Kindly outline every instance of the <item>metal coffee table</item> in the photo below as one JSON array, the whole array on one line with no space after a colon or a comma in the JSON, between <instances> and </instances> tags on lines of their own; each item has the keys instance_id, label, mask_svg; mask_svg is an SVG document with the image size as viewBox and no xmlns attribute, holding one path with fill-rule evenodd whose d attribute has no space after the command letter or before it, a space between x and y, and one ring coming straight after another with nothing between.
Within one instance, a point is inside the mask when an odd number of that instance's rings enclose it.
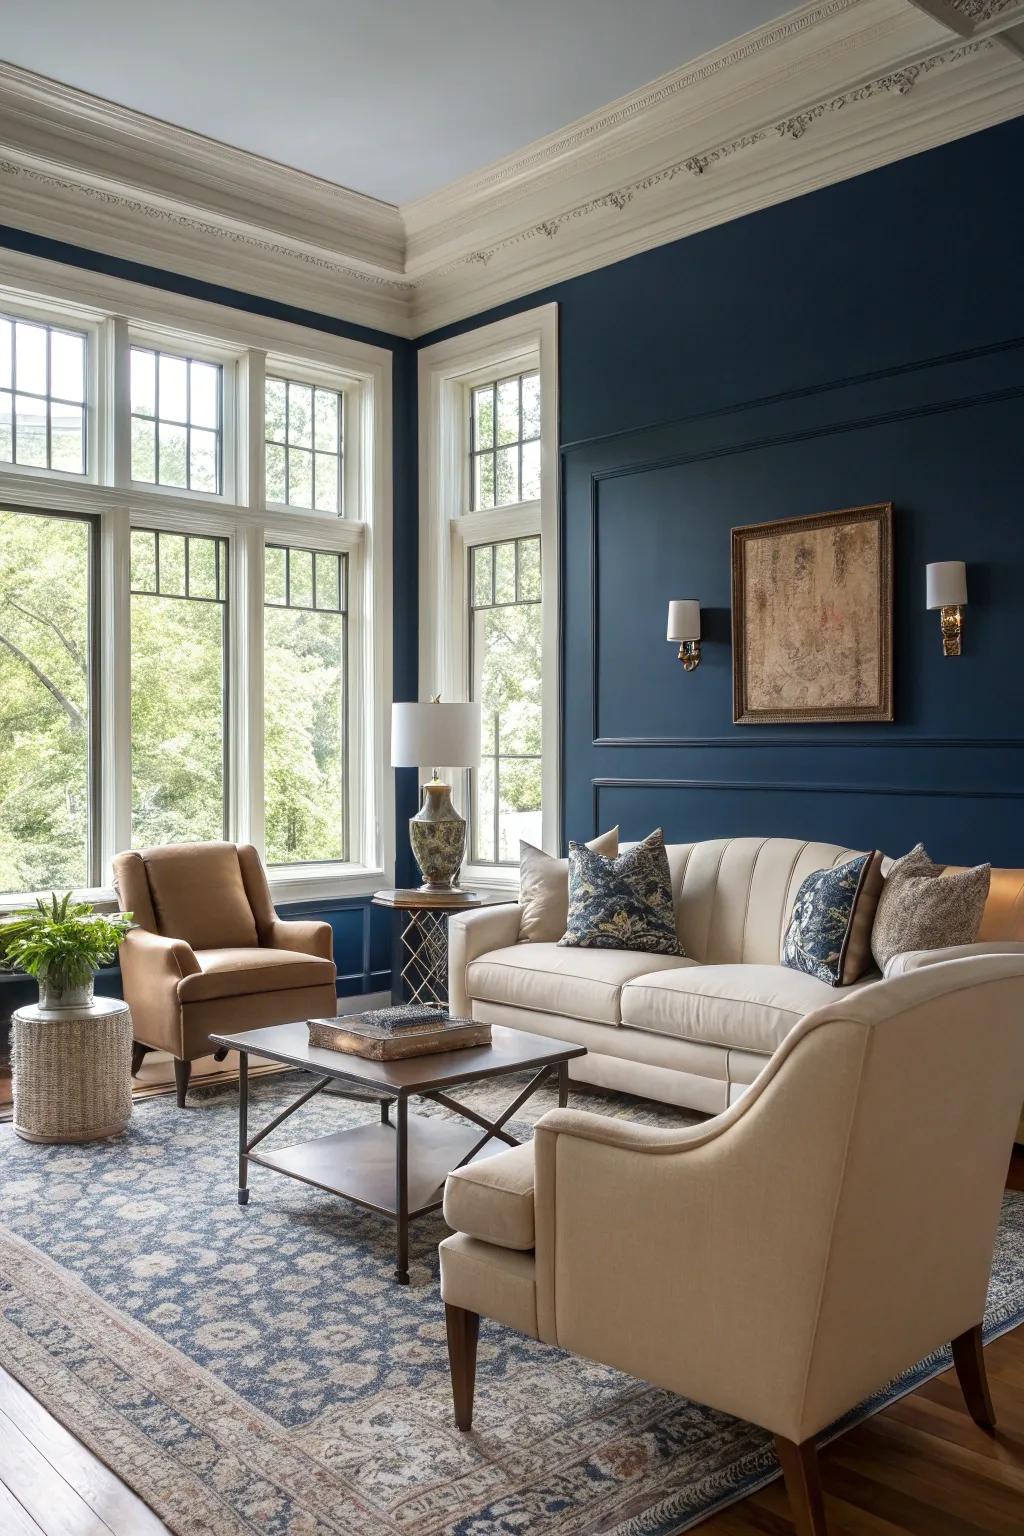
<instances>
[{"instance_id":1,"label":"metal coffee table","mask_svg":"<svg viewBox=\"0 0 1024 1536\"><path fill-rule=\"evenodd\" d=\"M569 1061L586 1054L585 1047L494 1025L490 1045L381 1063L309 1045L305 1021L210 1037L215 1045L239 1052L239 1205L249 1203L248 1167L255 1163L384 1214L397 1222L396 1281L408 1284L409 1221L440 1207L448 1172L518 1143L505 1126L544 1082L557 1077L559 1106L567 1102ZM380 1095L380 1120L269 1151L254 1152L265 1137L334 1080ZM250 1054L317 1074L316 1082L251 1138L248 1125L248 1063ZM449 1096L448 1089L528 1070L535 1074L494 1121ZM414 1096L433 1101L470 1124L464 1125L445 1116L410 1114L409 1099Z\"/></svg>"}]
</instances>

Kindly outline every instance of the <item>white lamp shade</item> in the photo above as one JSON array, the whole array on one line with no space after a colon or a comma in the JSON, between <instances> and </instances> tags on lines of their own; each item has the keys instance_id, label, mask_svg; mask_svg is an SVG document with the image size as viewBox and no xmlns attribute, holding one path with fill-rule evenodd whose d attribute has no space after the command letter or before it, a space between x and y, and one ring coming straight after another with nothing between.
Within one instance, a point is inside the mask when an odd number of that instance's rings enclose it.
<instances>
[{"instance_id":1,"label":"white lamp shade","mask_svg":"<svg viewBox=\"0 0 1024 1536\"><path fill-rule=\"evenodd\" d=\"M394 767L472 767L480 765L481 712L479 703L410 703L393 703L392 715L391 762Z\"/></svg>"},{"instance_id":2,"label":"white lamp shade","mask_svg":"<svg viewBox=\"0 0 1024 1536\"><path fill-rule=\"evenodd\" d=\"M699 639L701 635L700 604L698 600L692 599L670 600L668 610L667 640L679 642Z\"/></svg>"},{"instance_id":3,"label":"white lamp shade","mask_svg":"<svg viewBox=\"0 0 1024 1536\"><path fill-rule=\"evenodd\" d=\"M926 575L927 609L935 609L950 606L961 606L967 604L966 566L963 561L950 561L927 564Z\"/></svg>"}]
</instances>

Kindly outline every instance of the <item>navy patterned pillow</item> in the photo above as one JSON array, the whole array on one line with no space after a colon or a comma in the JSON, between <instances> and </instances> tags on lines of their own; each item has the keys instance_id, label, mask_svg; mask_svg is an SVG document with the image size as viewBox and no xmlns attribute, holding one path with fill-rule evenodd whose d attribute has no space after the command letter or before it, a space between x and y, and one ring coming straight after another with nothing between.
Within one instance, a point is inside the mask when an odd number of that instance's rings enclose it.
<instances>
[{"instance_id":1,"label":"navy patterned pillow","mask_svg":"<svg viewBox=\"0 0 1024 1536\"><path fill-rule=\"evenodd\" d=\"M785 966L814 976L832 986L850 985L869 968L871 961L871 932L882 886L881 853L874 851L856 857L838 866L814 872L803 881L798 893L791 922L783 943L782 960Z\"/></svg>"},{"instance_id":2,"label":"navy patterned pillow","mask_svg":"<svg viewBox=\"0 0 1024 1536\"><path fill-rule=\"evenodd\" d=\"M571 842L569 857L569 913L566 933L559 942L562 946L636 950L667 955L682 954L676 931L670 872L662 830L658 829L645 840L616 858L608 858L579 843Z\"/></svg>"}]
</instances>

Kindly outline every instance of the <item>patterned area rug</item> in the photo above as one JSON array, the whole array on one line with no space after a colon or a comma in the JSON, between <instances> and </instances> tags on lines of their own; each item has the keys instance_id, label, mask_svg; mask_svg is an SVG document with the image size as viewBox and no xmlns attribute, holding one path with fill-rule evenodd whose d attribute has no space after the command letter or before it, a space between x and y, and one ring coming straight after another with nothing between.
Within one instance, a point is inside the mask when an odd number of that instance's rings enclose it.
<instances>
[{"instance_id":1,"label":"patterned area rug","mask_svg":"<svg viewBox=\"0 0 1024 1536\"><path fill-rule=\"evenodd\" d=\"M392 1283L393 1226L382 1218L266 1170L252 1169L252 1203L242 1210L235 1201L236 1093L224 1088L194 1095L185 1113L163 1097L138 1105L126 1136L93 1146L49 1148L19 1142L7 1126L0 1133L0 1361L181 1536L673 1536L778 1474L767 1436L750 1426L485 1322L482 1329L474 1433L461 1436L452 1423L436 1250L445 1229L439 1214L414 1223L410 1287ZM1006 1196L986 1330L991 1337L1024 1319L1024 1195ZM267 1143L280 1145L376 1116L375 1106L320 1095ZM264 1123L294 1096L301 1079L275 1076L251 1085L251 1125ZM697 1118L616 1096L583 1105L665 1126ZM915 1368L850 1417L860 1419L948 1365L939 1354ZM466 1091L465 1100L491 1109L515 1096L507 1080ZM531 1101L531 1120L554 1104L551 1093Z\"/></svg>"}]
</instances>

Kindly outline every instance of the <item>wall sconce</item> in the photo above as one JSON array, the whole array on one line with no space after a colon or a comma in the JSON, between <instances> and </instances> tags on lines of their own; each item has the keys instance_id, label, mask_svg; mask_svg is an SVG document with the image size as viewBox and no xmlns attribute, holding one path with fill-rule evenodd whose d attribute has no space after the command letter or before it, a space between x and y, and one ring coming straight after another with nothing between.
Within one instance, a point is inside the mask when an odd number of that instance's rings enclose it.
<instances>
[{"instance_id":1,"label":"wall sconce","mask_svg":"<svg viewBox=\"0 0 1024 1536\"><path fill-rule=\"evenodd\" d=\"M678 658L687 672L692 671L699 665L701 654L701 629L699 601L694 599L670 600L668 611L667 640L679 643Z\"/></svg>"},{"instance_id":2,"label":"wall sconce","mask_svg":"<svg viewBox=\"0 0 1024 1536\"><path fill-rule=\"evenodd\" d=\"M944 656L960 656L962 649L962 606L967 604L966 567L963 561L948 561L928 564L926 568L926 603L928 610L939 609L943 651Z\"/></svg>"}]
</instances>

